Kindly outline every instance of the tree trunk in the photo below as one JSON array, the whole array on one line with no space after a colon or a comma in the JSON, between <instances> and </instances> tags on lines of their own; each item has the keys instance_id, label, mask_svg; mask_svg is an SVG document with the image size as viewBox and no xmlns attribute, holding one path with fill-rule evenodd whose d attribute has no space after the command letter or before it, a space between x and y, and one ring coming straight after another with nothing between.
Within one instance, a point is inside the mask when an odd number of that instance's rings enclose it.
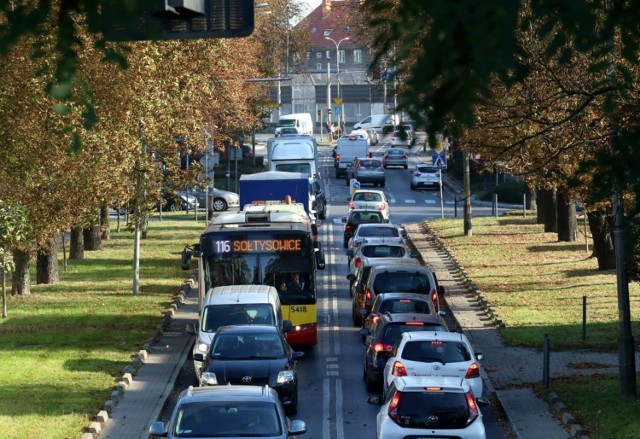
<instances>
[{"instance_id":1,"label":"tree trunk","mask_svg":"<svg viewBox=\"0 0 640 439\"><path fill-rule=\"evenodd\" d=\"M538 196L538 211L540 212L545 232L557 232L557 223L556 200L556 195L555 191L544 189L539 191Z\"/></svg>"},{"instance_id":2,"label":"tree trunk","mask_svg":"<svg viewBox=\"0 0 640 439\"><path fill-rule=\"evenodd\" d=\"M19 250L13 250L13 256L15 267L12 279L12 288L11 295L31 295L30 286L29 264L30 256L28 252Z\"/></svg>"},{"instance_id":3,"label":"tree trunk","mask_svg":"<svg viewBox=\"0 0 640 439\"><path fill-rule=\"evenodd\" d=\"M70 244L70 253L69 260L84 260L84 240L83 229L80 227L74 227L71 229Z\"/></svg>"},{"instance_id":4,"label":"tree trunk","mask_svg":"<svg viewBox=\"0 0 640 439\"><path fill-rule=\"evenodd\" d=\"M101 240L110 240L110 229L109 210L107 206L101 206L100 211L100 218Z\"/></svg>"},{"instance_id":5,"label":"tree trunk","mask_svg":"<svg viewBox=\"0 0 640 439\"><path fill-rule=\"evenodd\" d=\"M577 223L575 201L571 199L569 199L564 191L558 191L557 194L556 204L557 210L557 221L558 241L563 242L573 242L577 241L578 229Z\"/></svg>"},{"instance_id":6,"label":"tree trunk","mask_svg":"<svg viewBox=\"0 0 640 439\"><path fill-rule=\"evenodd\" d=\"M527 198L528 204L526 208L529 210L537 211L538 210L537 205L537 192L535 188L531 188L527 186Z\"/></svg>"},{"instance_id":7,"label":"tree trunk","mask_svg":"<svg viewBox=\"0 0 640 439\"><path fill-rule=\"evenodd\" d=\"M84 247L84 251L101 250L102 246L101 241L101 234L99 221L96 221L87 228L83 228Z\"/></svg>"},{"instance_id":8,"label":"tree trunk","mask_svg":"<svg viewBox=\"0 0 640 439\"><path fill-rule=\"evenodd\" d=\"M56 234L50 239L48 248L39 249L37 253L36 264L36 284L54 284L59 282L58 261L58 234Z\"/></svg>"},{"instance_id":9,"label":"tree trunk","mask_svg":"<svg viewBox=\"0 0 640 439\"><path fill-rule=\"evenodd\" d=\"M589 227L593 238L594 256L597 258L599 270L609 270L616 269L615 252L612 233L610 225L611 217L603 210L595 212L590 212L587 214L589 222Z\"/></svg>"}]
</instances>

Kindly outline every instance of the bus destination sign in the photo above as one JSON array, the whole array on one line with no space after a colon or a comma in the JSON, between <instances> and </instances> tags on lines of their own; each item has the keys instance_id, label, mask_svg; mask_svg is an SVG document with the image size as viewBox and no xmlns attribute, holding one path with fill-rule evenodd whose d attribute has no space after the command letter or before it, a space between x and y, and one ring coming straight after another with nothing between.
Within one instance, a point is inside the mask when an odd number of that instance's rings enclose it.
<instances>
[{"instance_id":1,"label":"bus destination sign","mask_svg":"<svg viewBox=\"0 0 640 439\"><path fill-rule=\"evenodd\" d=\"M214 253L260 253L283 252L298 252L302 251L303 245L301 238L274 239L272 238L266 239L255 238L251 239L239 239L213 240L213 249Z\"/></svg>"}]
</instances>

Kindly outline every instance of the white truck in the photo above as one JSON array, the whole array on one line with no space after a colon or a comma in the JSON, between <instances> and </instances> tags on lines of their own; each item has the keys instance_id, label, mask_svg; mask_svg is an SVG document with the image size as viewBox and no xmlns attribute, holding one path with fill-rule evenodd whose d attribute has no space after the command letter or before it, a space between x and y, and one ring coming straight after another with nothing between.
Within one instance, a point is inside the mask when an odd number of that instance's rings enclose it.
<instances>
[{"instance_id":1,"label":"white truck","mask_svg":"<svg viewBox=\"0 0 640 439\"><path fill-rule=\"evenodd\" d=\"M365 118L361 121L353 125L353 130L364 129L373 129L379 133L383 133L388 130L389 132L392 131L397 124L397 121L392 114L374 114Z\"/></svg>"},{"instance_id":2,"label":"white truck","mask_svg":"<svg viewBox=\"0 0 640 439\"><path fill-rule=\"evenodd\" d=\"M315 138L311 136L285 136L277 138L272 138L267 141L268 167L268 171L299 172L307 174L309 178L314 178L318 176L319 172L317 156L318 148Z\"/></svg>"},{"instance_id":3,"label":"white truck","mask_svg":"<svg viewBox=\"0 0 640 439\"><path fill-rule=\"evenodd\" d=\"M345 177L347 173L347 169L356 157L361 158L366 158L369 154L369 144L367 139L357 136L344 136L337 141L336 152L334 164L337 179L338 178Z\"/></svg>"},{"instance_id":4,"label":"white truck","mask_svg":"<svg viewBox=\"0 0 640 439\"><path fill-rule=\"evenodd\" d=\"M313 121L310 113L293 113L295 114L283 115L279 118L275 131L275 137L280 137L282 128L294 128L297 130L297 134L312 136L313 134Z\"/></svg>"}]
</instances>

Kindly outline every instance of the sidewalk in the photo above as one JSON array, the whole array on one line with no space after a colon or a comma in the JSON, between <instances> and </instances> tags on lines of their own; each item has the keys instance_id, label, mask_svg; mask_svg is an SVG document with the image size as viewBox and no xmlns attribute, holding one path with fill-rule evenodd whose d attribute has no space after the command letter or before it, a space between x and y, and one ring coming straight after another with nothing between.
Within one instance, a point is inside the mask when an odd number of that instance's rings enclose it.
<instances>
[{"instance_id":1,"label":"sidewalk","mask_svg":"<svg viewBox=\"0 0 640 439\"><path fill-rule=\"evenodd\" d=\"M522 439L562 439L572 437L586 437L580 427L562 404L550 394L547 402L537 397L533 391L533 385L542 383L543 353L533 348L508 347L503 344L495 319L473 292L457 264L425 224L410 224L405 227L412 241L424 260L438 275L438 280L446 289L445 300L455 318L478 352L484 353L483 368L485 386L489 397L495 396L502 407L517 438ZM582 376L594 374L618 374L618 353L605 353L590 351L552 351L550 355L550 379L573 376ZM571 367L579 364L599 364L599 368L587 368ZM550 403L562 419L563 425L551 411ZM640 360L640 355L636 354L636 365Z\"/></svg>"},{"instance_id":2,"label":"sidewalk","mask_svg":"<svg viewBox=\"0 0 640 439\"><path fill-rule=\"evenodd\" d=\"M176 379L189 355L193 340L192 336L185 332L186 323L197 320L197 295L188 281L183 288L182 292L166 314L164 329L158 328L156 336L145 345L145 349L138 354L139 361L134 361L130 367L136 367L135 377L131 380L123 379L116 387L110 400L105 403L105 412L111 412L107 419L104 412L102 425L98 422L93 422L81 439L98 437L102 439L147 439L150 424L158 419L164 402L173 390Z\"/></svg>"}]
</instances>

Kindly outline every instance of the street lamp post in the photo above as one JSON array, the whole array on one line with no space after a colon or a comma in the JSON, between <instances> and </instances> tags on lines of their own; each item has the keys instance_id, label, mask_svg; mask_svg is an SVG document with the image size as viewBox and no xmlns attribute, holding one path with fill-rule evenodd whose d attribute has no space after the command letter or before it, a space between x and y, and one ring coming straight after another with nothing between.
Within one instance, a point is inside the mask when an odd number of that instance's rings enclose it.
<instances>
[{"instance_id":1,"label":"street lamp post","mask_svg":"<svg viewBox=\"0 0 640 439\"><path fill-rule=\"evenodd\" d=\"M337 91L337 98L341 98L340 90L339 69L339 47L342 42L351 39L348 37L343 38L337 42L332 38L326 36L325 39L332 41L336 47L336 69ZM343 114L342 116L338 115L338 125L340 125L340 121L341 117L342 117L344 121ZM342 109L342 104L341 107ZM341 113L342 114L342 110Z\"/></svg>"}]
</instances>

